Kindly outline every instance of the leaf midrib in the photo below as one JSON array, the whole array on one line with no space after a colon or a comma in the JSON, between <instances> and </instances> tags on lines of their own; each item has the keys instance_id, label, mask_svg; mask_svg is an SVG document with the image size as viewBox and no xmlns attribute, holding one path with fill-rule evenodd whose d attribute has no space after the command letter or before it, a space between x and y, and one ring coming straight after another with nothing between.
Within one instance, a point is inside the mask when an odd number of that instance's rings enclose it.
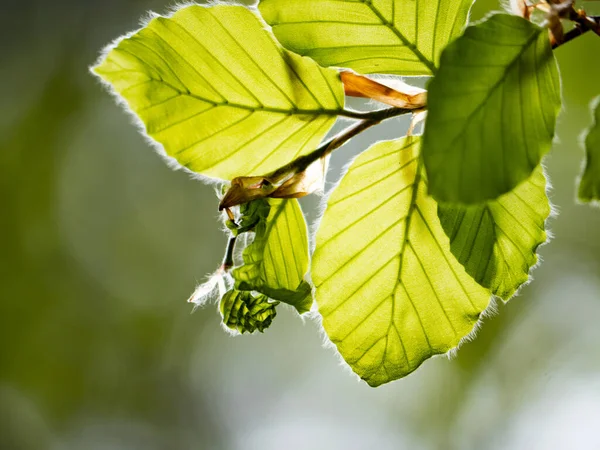
<instances>
[{"instance_id":1,"label":"leaf midrib","mask_svg":"<svg viewBox=\"0 0 600 450\"><path fill-rule=\"evenodd\" d=\"M388 350L390 329L394 328L400 340L408 367L411 368L406 351L395 322L396 290L400 284L403 286L402 279L402 271L406 247L409 243L409 235L412 216L417 206L416 204L420 179L421 177L420 172L422 168L422 158L420 154L417 158L417 165L412 185L411 199L407 213L404 218L405 226L404 233L404 237L398 257L399 261L398 273L396 283L390 297L391 304L390 321L387 331L385 335L386 341L380 364L375 367L363 376L368 379L382 367L385 369L385 363ZM416 313L424 333L425 338L430 348L431 348L428 337L419 314L418 313L410 295L406 295Z\"/></svg>"},{"instance_id":2,"label":"leaf midrib","mask_svg":"<svg viewBox=\"0 0 600 450\"><path fill-rule=\"evenodd\" d=\"M293 108L289 109L277 108L264 105L254 106L246 105L239 103L227 101L223 102L216 102L200 96L189 91L184 92L174 86L170 83L162 79L151 77L146 81L152 81L164 84L165 85L182 96L186 96L202 102L210 104L213 107L229 107L241 109L249 111L262 111L288 115L326 115L330 116L347 115L349 111L342 109L307 109ZM137 70L136 72L147 76L148 74ZM146 107L145 110L155 106L159 106L157 104Z\"/></svg>"},{"instance_id":3,"label":"leaf midrib","mask_svg":"<svg viewBox=\"0 0 600 450\"><path fill-rule=\"evenodd\" d=\"M423 55L416 45L411 42L395 27L393 22L388 21L373 3L372 0L360 0L363 4L367 5L380 21L383 26L385 26L393 32L402 42L406 47L410 49L417 58L428 68L432 75L436 74L438 70L433 62ZM414 30L418 35L418 29Z\"/></svg>"}]
</instances>

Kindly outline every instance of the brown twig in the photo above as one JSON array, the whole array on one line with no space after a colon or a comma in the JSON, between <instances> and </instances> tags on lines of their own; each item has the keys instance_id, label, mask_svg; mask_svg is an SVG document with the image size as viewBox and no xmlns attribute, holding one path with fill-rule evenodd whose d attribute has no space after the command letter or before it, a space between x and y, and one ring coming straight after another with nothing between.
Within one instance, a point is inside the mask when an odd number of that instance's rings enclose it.
<instances>
[{"instance_id":1,"label":"brown twig","mask_svg":"<svg viewBox=\"0 0 600 450\"><path fill-rule=\"evenodd\" d=\"M561 11L561 18L572 21L574 24L574 28L565 33L559 41L552 42L552 48L554 49L584 34L589 31L591 31L600 36L600 17L596 16L588 16L583 9L576 10L572 7L565 11Z\"/></svg>"},{"instance_id":2,"label":"brown twig","mask_svg":"<svg viewBox=\"0 0 600 450\"><path fill-rule=\"evenodd\" d=\"M218 208L221 210L261 198L298 198L311 193L310 189L306 189L303 183L308 167L317 161L325 159L331 152L345 144L349 140L363 131L389 118L414 112L412 109L398 108L389 108L364 114L367 118L343 131L308 154L298 157L289 163L266 175L256 176L237 177L232 180L229 189L221 200Z\"/></svg>"},{"instance_id":3,"label":"brown twig","mask_svg":"<svg viewBox=\"0 0 600 450\"><path fill-rule=\"evenodd\" d=\"M225 273L229 272L229 271L234 265L234 261L233 256L235 245L237 238L235 235L231 235L228 241L225 254L224 259L220 268Z\"/></svg>"}]
</instances>

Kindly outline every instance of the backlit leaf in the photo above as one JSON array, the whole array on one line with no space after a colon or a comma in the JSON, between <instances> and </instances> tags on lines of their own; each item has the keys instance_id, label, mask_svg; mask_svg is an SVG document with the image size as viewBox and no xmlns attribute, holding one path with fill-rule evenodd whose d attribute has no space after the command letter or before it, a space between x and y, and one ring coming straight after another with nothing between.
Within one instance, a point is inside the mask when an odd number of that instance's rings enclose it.
<instances>
[{"instance_id":1,"label":"backlit leaf","mask_svg":"<svg viewBox=\"0 0 600 450\"><path fill-rule=\"evenodd\" d=\"M492 293L507 301L522 284L528 281L530 269L535 266L538 260L536 249L546 241L545 222L551 212L551 208L546 193L546 181L542 168L538 167L529 179L519 185L513 190L497 199L477 205L457 205L439 204L438 213L443 228L450 239L452 253L462 263L469 274L484 287L491 289Z\"/></svg>"},{"instance_id":2,"label":"backlit leaf","mask_svg":"<svg viewBox=\"0 0 600 450\"><path fill-rule=\"evenodd\" d=\"M583 202L600 201L600 96L593 101L593 109L594 121L592 126L588 131L585 140L585 144L586 158L582 176L579 183L578 198Z\"/></svg>"},{"instance_id":3,"label":"backlit leaf","mask_svg":"<svg viewBox=\"0 0 600 450\"><path fill-rule=\"evenodd\" d=\"M463 338L471 332L490 299L490 292L475 282L451 253L450 244L437 216L437 204L426 192L426 182L419 155L421 139L414 137L376 144L356 158L330 197L316 237L316 250L313 257L312 277L316 287L316 300L327 334L351 368L372 387L408 375L426 359L456 347Z\"/></svg>"},{"instance_id":4,"label":"backlit leaf","mask_svg":"<svg viewBox=\"0 0 600 450\"><path fill-rule=\"evenodd\" d=\"M484 21L468 27L463 35L448 46L442 55L439 73L429 84L428 113L423 140L423 157L429 181L430 194L440 202L476 203L495 198L511 190L530 176L552 144L556 118L561 105L559 79L556 63L549 44L547 31L520 17L496 14Z\"/></svg>"},{"instance_id":5,"label":"backlit leaf","mask_svg":"<svg viewBox=\"0 0 600 450\"><path fill-rule=\"evenodd\" d=\"M297 199L260 199L241 206L243 214L245 209L253 210L259 219L253 230L255 234L254 241L243 250L244 265L233 270L232 274L235 280L236 289L247 291L257 291L271 298L292 305L301 313L309 311L312 304L311 287L304 279L309 266L307 227ZM258 208L254 206L260 201Z\"/></svg>"},{"instance_id":6,"label":"backlit leaf","mask_svg":"<svg viewBox=\"0 0 600 450\"><path fill-rule=\"evenodd\" d=\"M208 7L195 5L182 8L169 18L155 17L142 29L121 39L110 48L94 70L103 79L110 83L143 123L147 134L163 146L166 154L188 169L206 176L230 180L236 176L258 175L272 171L299 155L312 151L332 125L343 106L343 88L337 71L320 67L312 60L295 55L280 46L255 14L243 6L218 5Z\"/></svg>"},{"instance_id":7,"label":"backlit leaf","mask_svg":"<svg viewBox=\"0 0 600 450\"><path fill-rule=\"evenodd\" d=\"M353 68L360 73L383 73L405 75L430 75L435 73L441 51L454 38L459 35L465 24L473 0L428 0L424 1L406 0L260 0L259 10L267 22L271 25L276 36L285 47L302 55L309 56L323 65Z\"/></svg>"}]
</instances>

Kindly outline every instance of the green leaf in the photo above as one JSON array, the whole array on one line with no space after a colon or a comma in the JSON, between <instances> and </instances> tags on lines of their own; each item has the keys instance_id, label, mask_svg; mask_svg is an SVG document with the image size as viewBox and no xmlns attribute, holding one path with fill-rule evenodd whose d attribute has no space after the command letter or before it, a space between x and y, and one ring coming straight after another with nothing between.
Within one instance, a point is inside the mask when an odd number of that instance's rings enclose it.
<instances>
[{"instance_id":1,"label":"green leaf","mask_svg":"<svg viewBox=\"0 0 600 450\"><path fill-rule=\"evenodd\" d=\"M303 214L297 199L259 199L241 206L242 215L250 210L259 219L254 229L255 234L253 242L244 249L243 254L244 265L233 270L232 274L235 280L236 289L247 291L257 291L271 298L294 306L300 314L310 310L312 303L311 287L304 279L309 267L307 228Z\"/></svg>"},{"instance_id":2,"label":"green leaf","mask_svg":"<svg viewBox=\"0 0 600 450\"><path fill-rule=\"evenodd\" d=\"M143 29L116 42L93 70L113 87L142 122L148 135L163 146L167 155L189 169L205 176L225 179L271 172L298 156L314 149L333 124L343 105L343 88L337 71L320 67L312 60L300 57L282 48L255 14L243 6L218 5L207 7L196 5L181 8L169 18L159 17L152 19Z\"/></svg>"},{"instance_id":3,"label":"green leaf","mask_svg":"<svg viewBox=\"0 0 600 450\"><path fill-rule=\"evenodd\" d=\"M448 46L442 55L439 73L429 84L427 120L423 140L423 157L430 184L430 193L437 201L459 203L476 203L495 198L509 191L528 178L551 147L556 118L561 105L559 76L548 38L547 30L519 17L496 13L484 21L468 27L463 35Z\"/></svg>"},{"instance_id":4,"label":"green leaf","mask_svg":"<svg viewBox=\"0 0 600 450\"><path fill-rule=\"evenodd\" d=\"M536 252L538 246L546 242L545 221L550 214L551 208L546 192L546 180L542 169L539 165L530 178L513 190L497 199L478 205L459 205L439 204L438 213L443 228L450 239L452 253L476 281L504 300L508 300L522 284L528 281L530 269L536 265L538 260Z\"/></svg>"},{"instance_id":5,"label":"green leaf","mask_svg":"<svg viewBox=\"0 0 600 450\"><path fill-rule=\"evenodd\" d=\"M592 104L594 120L593 124L588 131L585 140L586 159L585 163L579 184L578 196L580 201L585 202L600 201L600 97L597 97Z\"/></svg>"},{"instance_id":6,"label":"green leaf","mask_svg":"<svg viewBox=\"0 0 600 450\"><path fill-rule=\"evenodd\" d=\"M242 334L246 332L252 333L257 330L262 332L270 326L276 315L276 307L279 302L270 302L268 298L264 295L255 295L249 292L232 289L226 293L220 301L219 306L223 322L230 329L235 330Z\"/></svg>"},{"instance_id":7,"label":"green leaf","mask_svg":"<svg viewBox=\"0 0 600 450\"><path fill-rule=\"evenodd\" d=\"M312 277L316 287L316 299L327 334L351 368L372 387L407 375L433 355L445 353L454 348L471 332L490 299L490 292L475 282L451 253L449 241L439 221L436 202L426 194L426 182L419 155L420 138L414 137L376 144L356 158L330 198L316 237L316 250L313 256Z\"/></svg>"},{"instance_id":8,"label":"green leaf","mask_svg":"<svg viewBox=\"0 0 600 450\"><path fill-rule=\"evenodd\" d=\"M273 28L274 34L285 47L299 54L309 56L325 66L348 67L362 73L384 73L404 75L430 75L435 73L440 54L444 47L461 32L473 0L356 0L260 0L259 9L264 18Z\"/></svg>"}]
</instances>

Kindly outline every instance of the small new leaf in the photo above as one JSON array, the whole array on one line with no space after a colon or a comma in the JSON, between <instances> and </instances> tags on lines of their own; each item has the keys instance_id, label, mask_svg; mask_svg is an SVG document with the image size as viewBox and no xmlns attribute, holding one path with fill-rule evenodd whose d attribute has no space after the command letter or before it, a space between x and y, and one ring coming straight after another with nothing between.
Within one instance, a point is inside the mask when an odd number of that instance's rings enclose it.
<instances>
[{"instance_id":1,"label":"small new leaf","mask_svg":"<svg viewBox=\"0 0 600 450\"><path fill-rule=\"evenodd\" d=\"M496 199L477 205L459 205L439 204L438 213L443 228L450 240L452 253L475 280L483 286L490 289L492 293L506 301L510 299L521 285L529 280L529 271L537 264L538 258L536 252L537 248L546 241L545 222L552 210L546 194L546 181L541 165L534 172L530 178L508 193Z\"/></svg>"},{"instance_id":2,"label":"small new leaf","mask_svg":"<svg viewBox=\"0 0 600 450\"><path fill-rule=\"evenodd\" d=\"M583 170L579 184L578 195L580 201L585 202L600 201L600 97L597 97L592 104L593 118L593 123L587 133L585 140L585 147L586 157Z\"/></svg>"},{"instance_id":3,"label":"small new leaf","mask_svg":"<svg viewBox=\"0 0 600 450\"><path fill-rule=\"evenodd\" d=\"M309 56L323 65L351 68L361 73L383 73L403 75L431 75L435 73L440 54L445 46L462 31L473 0L429 0L425 1L403 0L260 0L259 7L261 14L272 27L276 36L285 47L299 54Z\"/></svg>"},{"instance_id":4,"label":"small new leaf","mask_svg":"<svg viewBox=\"0 0 600 450\"><path fill-rule=\"evenodd\" d=\"M271 302L266 296L261 294L257 295L249 292L232 289L227 292L220 301L219 307L223 322L227 327L242 334L247 332L252 333L255 331L264 332L271 324L276 315L276 307L279 302Z\"/></svg>"},{"instance_id":5,"label":"small new leaf","mask_svg":"<svg viewBox=\"0 0 600 450\"><path fill-rule=\"evenodd\" d=\"M448 46L442 54L439 72L429 85L427 118L423 140L423 157L429 181L429 192L437 200L443 202L472 204L494 199L511 190L528 178L551 147L557 115L561 105L559 76L548 38L547 31L520 17L496 13L483 22L467 27L464 34Z\"/></svg>"},{"instance_id":6,"label":"small new leaf","mask_svg":"<svg viewBox=\"0 0 600 450\"><path fill-rule=\"evenodd\" d=\"M205 176L229 180L237 176L249 176L271 172L298 156L312 152L335 121L337 114L343 109L344 93L337 71L323 68L310 59L301 57L282 48L258 17L246 7L226 5L204 6L194 5L180 9L169 18L156 17L140 30L121 39L112 46L93 70L119 94L142 122L148 135L163 146L166 153L180 165Z\"/></svg>"},{"instance_id":7,"label":"small new leaf","mask_svg":"<svg viewBox=\"0 0 600 450\"><path fill-rule=\"evenodd\" d=\"M316 237L316 249L313 257L312 277L316 287L316 300L327 334L351 368L371 386L376 386L408 375L433 355L445 353L456 347L463 338L471 332L490 299L490 292L472 279L451 252L450 244L437 215L437 203L426 194L427 184L420 160L420 137L408 137L398 140L376 144L356 158L330 197Z\"/></svg>"},{"instance_id":8,"label":"small new leaf","mask_svg":"<svg viewBox=\"0 0 600 450\"><path fill-rule=\"evenodd\" d=\"M300 314L309 311L312 304L311 286L304 280L309 264L307 229L304 217L296 199L261 199L239 206L243 217L250 211L259 219L253 229L255 234L254 239L243 251L243 265L233 270L232 275L235 280L236 289L247 291L257 291L271 298L294 306Z\"/></svg>"}]
</instances>

